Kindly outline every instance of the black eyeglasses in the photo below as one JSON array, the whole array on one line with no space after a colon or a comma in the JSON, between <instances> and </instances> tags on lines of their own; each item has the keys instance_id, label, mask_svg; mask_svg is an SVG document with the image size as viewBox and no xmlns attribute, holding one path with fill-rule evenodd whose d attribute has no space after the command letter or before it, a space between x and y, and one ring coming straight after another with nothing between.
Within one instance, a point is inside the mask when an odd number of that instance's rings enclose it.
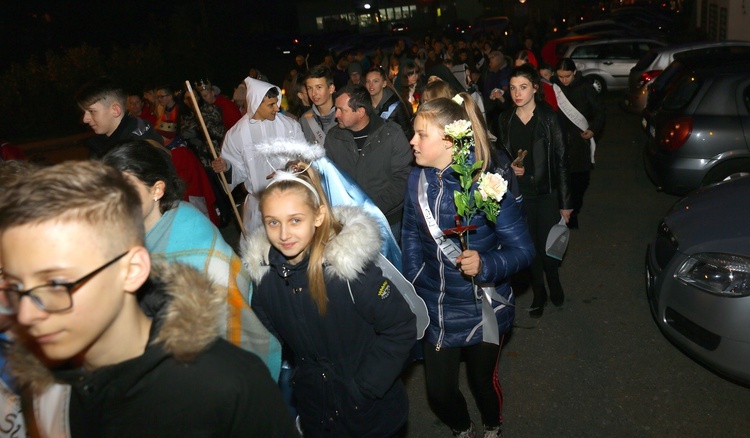
<instances>
[{"instance_id":1,"label":"black eyeglasses","mask_svg":"<svg viewBox=\"0 0 750 438\"><path fill-rule=\"evenodd\" d=\"M130 251L128 250L88 274L73 282L63 283L54 281L25 290L20 290L21 284L5 284L4 280L0 284L0 313L7 314L14 314L18 311L21 299L27 295L38 308L44 311L52 313L65 311L69 309L73 306L72 298L71 294L94 277L126 255Z\"/></svg>"}]
</instances>

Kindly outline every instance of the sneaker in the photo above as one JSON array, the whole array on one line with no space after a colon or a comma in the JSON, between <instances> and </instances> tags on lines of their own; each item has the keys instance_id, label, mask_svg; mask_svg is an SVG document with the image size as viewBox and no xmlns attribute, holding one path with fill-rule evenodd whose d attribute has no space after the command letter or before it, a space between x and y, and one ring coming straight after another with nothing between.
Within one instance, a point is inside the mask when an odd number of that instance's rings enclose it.
<instances>
[{"instance_id":1,"label":"sneaker","mask_svg":"<svg viewBox=\"0 0 750 438\"><path fill-rule=\"evenodd\" d=\"M501 426L496 426L492 427L484 426L484 438L502 438L503 436Z\"/></svg>"},{"instance_id":2,"label":"sneaker","mask_svg":"<svg viewBox=\"0 0 750 438\"><path fill-rule=\"evenodd\" d=\"M452 430L453 435L454 437L463 438L475 438L476 434L473 422L470 425L469 429L468 429L464 431L460 431Z\"/></svg>"}]
</instances>

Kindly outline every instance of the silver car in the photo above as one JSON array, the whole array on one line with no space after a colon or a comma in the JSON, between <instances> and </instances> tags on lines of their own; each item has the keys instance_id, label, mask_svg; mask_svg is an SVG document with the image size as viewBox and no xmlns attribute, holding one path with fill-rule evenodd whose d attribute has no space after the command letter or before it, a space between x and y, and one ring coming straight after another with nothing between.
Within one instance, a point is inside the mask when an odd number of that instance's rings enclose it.
<instances>
[{"instance_id":1,"label":"silver car","mask_svg":"<svg viewBox=\"0 0 750 438\"><path fill-rule=\"evenodd\" d=\"M570 45L564 57L571 58L574 62L578 71L592 79L594 86L600 93L607 90L626 89L628 85L628 77L632 68L646 53L655 48L666 46L664 42L654 39L627 37L612 38L584 41Z\"/></svg>"},{"instance_id":2,"label":"silver car","mask_svg":"<svg viewBox=\"0 0 750 438\"><path fill-rule=\"evenodd\" d=\"M750 42L736 41L705 41L701 42L694 42L655 48L644 55L630 71L628 83L628 92L622 103L622 108L629 112L638 113L645 108L648 96L648 87L665 68L675 60L690 56L750 53Z\"/></svg>"},{"instance_id":3,"label":"silver car","mask_svg":"<svg viewBox=\"0 0 750 438\"><path fill-rule=\"evenodd\" d=\"M648 246L646 265L648 298L653 316L664 335L687 354L719 373L746 384L750 383L750 277L750 184L750 177L741 177L695 191L675 204L659 226L655 240Z\"/></svg>"},{"instance_id":4,"label":"silver car","mask_svg":"<svg viewBox=\"0 0 750 438\"><path fill-rule=\"evenodd\" d=\"M686 58L670 65L669 69L675 73L665 72L656 82L662 82L663 77L670 77L668 83L659 85L659 99L654 99L653 93L643 114L642 125L648 136L644 152L644 164L648 175L659 189L672 194L682 195L703 186L720 181L732 176L750 173L750 56L735 56L725 57L711 55ZM681 69L674 68L682 65Z\"/></svg>"}]
</instances>

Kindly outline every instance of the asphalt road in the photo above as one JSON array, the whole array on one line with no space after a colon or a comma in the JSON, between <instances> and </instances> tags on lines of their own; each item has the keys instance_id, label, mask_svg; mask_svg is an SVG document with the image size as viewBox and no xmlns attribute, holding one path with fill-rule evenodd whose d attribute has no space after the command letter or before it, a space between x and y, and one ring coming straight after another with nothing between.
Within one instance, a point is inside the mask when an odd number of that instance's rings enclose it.
<instances>
[{"instance_id":1,"label":"asphalt road","mask_svg":"<svg viewBox=\"0 0 750 438\"><path fill-rule=\"evenodd\" d=\"M572 231L568 250L560 272L567 300L562 308L547 307L542 319L530 319L526 310L532 299L531 289L516 290L518 308L511 338L503 348L499 376L504 392L504 435L508 437L727 437L750 436L750 390L714 374L679 351L663 337L651 317L645 293L645 251L661 218L677 198L656 191L643 170L641 150L644 137L639 127L639 116L624 113L616 106L621 94L607 95L607 124L604 137L597 148L597 161L580 219L580 229ZM451 435L429 409L425 395L423 366L415 363L405 376L410 398L409 437L446 437ZM462 374L461 383L475 422L481 421Z\"/></svg>"},{"instance_id":2,"label":"asphalt road","mask_svg":"<svg viewBox=\"0 0 750 438\"><path fill-rule=\"evenodd\" d=\"M645 294L645 251L662 217L677 198L656 191L643 170L641 152L644 136L639 127L640 116L625 113L616 106L622 93L611 93L605 97L607 104L607 124L604 137L598 144L596 167L580 218L580 229L572 231L568 250L560 272L567 299L562 309L549 305L541 319L530 319L526 310L532 299L531 289L516 290L518 310L512 333L502 352L499 375L504 391L504 433L507 437L750 437L750 390L722 378L686 356L663 337L652 319ZM430 411L425 394L423 365L416 362L403 374L410 398L409 438L450 437L450 431ZM461 383L474 422L479 425L481 420L469 391L462 368ZM226 237L229 242L236 242L236 235ZM221 230L229 235L231 226Z\"/></svg>"}]
</instances>

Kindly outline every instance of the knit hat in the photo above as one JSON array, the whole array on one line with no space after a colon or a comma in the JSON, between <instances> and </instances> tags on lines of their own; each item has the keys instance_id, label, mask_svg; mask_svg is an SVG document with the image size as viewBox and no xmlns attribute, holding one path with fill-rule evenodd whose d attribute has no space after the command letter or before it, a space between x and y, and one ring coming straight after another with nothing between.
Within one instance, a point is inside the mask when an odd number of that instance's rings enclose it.
<instances>
[{"instance_id":1,"label":"knit hat","mask_svg":"<svg viewBox=\"0 0 750 438\"><path fill-rule=\"evenodd\" d=\"M362 67L360 63L356 61L354 61L348 64L348 74L351 75L355 73L357 73L361 75L363 72Z\"/></svg>"}]
</instances>

